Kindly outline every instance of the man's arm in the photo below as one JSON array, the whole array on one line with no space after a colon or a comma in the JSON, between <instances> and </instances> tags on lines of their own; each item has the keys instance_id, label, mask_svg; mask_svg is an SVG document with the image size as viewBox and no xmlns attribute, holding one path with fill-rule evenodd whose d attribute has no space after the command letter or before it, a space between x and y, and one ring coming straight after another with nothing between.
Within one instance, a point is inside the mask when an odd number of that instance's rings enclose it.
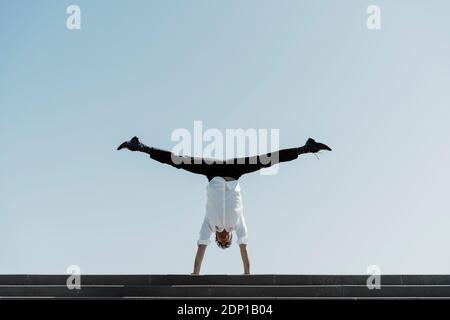
<instances>
[{"instance_id":1,"label":"man's arm","mask_svg":"<svg viewBox=\"0 0 450 320\"><path fill-rule=\"evenodd\" d=\"M250 274L250 263L248 254L247 249L248 236L246 222L244 216L245 215L241 215L236 226L236 234L238 238L237 243L239 246L242 260L244 269L244 274Z\"/></svg>"},{"instance_id":2,"label":"man's arm","mask_svg":"<svg viewBox=\"0 0 450 320\"><path fill-rule=\"evenodd\" d=\"M250 263L247 248L247 244L240 244L239 246L244 269L244 274L250 275Z\"/></svg>"},{"instance_id":3,"label":"man's arm","mask_svg":"<svg viewBox=\"0 0 450 320\"><path fill-rule=\"evenodd\" d=\"M200 273L201 266L203 259L207 246L208 245L199 244L198 247L195 259L194 266L194 270L192 274L193 275L199 275Z\"/></svg>"},{"instance_id":4,"label":"man's arm","mask_svg":"<svg viewBox=\"0 0 450 320\"><path fill-rule=\"evenodd\" d=\"M203 260L204 255L207 247L210 243L210 238L212 234L213 233L209 224L206 219L207 218L204 218L200 231L199 235L199 239L197 243L198 246L194 264L194 270L192 274L192 275L196 275L200 274L201 265Z\"/></svg>"}]
</instances>

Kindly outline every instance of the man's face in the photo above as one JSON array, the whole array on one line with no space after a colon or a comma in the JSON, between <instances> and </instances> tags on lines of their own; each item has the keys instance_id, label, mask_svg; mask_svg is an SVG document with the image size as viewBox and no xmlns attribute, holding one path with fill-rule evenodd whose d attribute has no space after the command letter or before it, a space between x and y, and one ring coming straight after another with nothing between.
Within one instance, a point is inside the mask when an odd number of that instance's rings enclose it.
<instances>
[{"instance_id":1,"label":"man's face","mask_svg":"<svg viewBox=\"0 0 450 320\"><path fill-rule=\"evenodd\" d=\"M216 232L217 238L218 241L223 245L227 244L229 242L230 238L230 233L228 232L225 229L221 232Z\"/></svg>"}]
</instances>

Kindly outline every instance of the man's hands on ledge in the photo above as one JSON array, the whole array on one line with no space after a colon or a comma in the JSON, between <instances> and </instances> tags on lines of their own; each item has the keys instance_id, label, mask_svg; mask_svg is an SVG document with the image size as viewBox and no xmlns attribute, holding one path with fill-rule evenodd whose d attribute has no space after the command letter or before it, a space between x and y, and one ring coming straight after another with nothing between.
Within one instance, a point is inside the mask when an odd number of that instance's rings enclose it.
<instances>
[{"instance_id":1,"label":"man's hands on ledge","mask_svg":"<svg viewBox=\"0 0 450 320\"><path fill-rule=\"evenodd\" d=\"M200 272L203 259L207 246L208 245L203 244L199 244L198 246L196 255L194 263L194 268L192 273L190 274L191 276L200 275ZM250 262L246 243L241 243L239 245L243 266L244 271L243 275L250 275Z\"/></svg>"},{"instance_id":2,"label":"man's hands on ledge","mask_svg":"<svg viewBox=\"0 0 450 320\"><path fill-rule=\"evenodd\" d=\"M192 273L189 274L192 276L196 276L197 274L197 276L201 274L197 273L192 272ZM250 272L246 273L245 272L241 275L251 275L251 273Z\"/></svg>"}]
</instances>

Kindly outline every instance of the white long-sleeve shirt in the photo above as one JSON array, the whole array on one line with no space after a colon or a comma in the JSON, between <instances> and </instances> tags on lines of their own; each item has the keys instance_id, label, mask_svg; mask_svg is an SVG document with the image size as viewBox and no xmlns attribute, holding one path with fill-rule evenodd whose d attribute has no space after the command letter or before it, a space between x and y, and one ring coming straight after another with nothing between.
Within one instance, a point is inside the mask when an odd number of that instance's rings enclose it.
<instances>
[{"instance_id":1,"label":"white long-sleeve shirt","mask_svg":"<svg viewBox=\"0 0 450 320\"><path fill-rule=\"evenodd\" d=\"M247 232L247 228L243 212L242 195L241 197L240 186L237 180L227 181L221 177L215 177L207 184L207 193L206 214L200 232L198 244L202 244L209 245L211 236L214 232L226 230L229 232L235 231L238 238L237 243L240 244L247 243L248 239Z\"/></svg>"}]
</instances>

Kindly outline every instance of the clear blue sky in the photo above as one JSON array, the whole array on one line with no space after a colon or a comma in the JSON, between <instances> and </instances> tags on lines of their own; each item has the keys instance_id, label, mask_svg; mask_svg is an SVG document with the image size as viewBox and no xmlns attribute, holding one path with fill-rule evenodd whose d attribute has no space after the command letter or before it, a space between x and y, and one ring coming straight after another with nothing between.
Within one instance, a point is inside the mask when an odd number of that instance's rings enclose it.
<instances>
[{"instance_id":1,"label":"clear blue sky","mask_svg":"<svg viewBox=\"0 0 450 320\"><path fill-rule=\"evenodd\" d=\"M368 265L379 264L383 273L450 273L450 207L448 196L450 176L450 26L448 1L324 1L237 1L99 1L47 1L1 1L0 11L0 273L65 273L67 265L78 264L84 273L189 273L192 269L198 232L204 215L206 179L159 164L142 155L114 150L120 142L136 134L148 145L169 149L175 146L169 136L175 128L192 129L194 120L202 120L205 128L280 128L281 147L301 146L310 135L330 145L335 151L322 155L319 161L310 154L282 166L276 176L247 175L240 180L249 232L253 273L365 273ZM225 251L212 244L206 254L202 273L243 273L237 245ZM366 27L366 7L372 3L381 6L382 30L370 32ZM82 30L66 30L66 6L76 3L82 9Z\"/></svg>"}]
</instances>

